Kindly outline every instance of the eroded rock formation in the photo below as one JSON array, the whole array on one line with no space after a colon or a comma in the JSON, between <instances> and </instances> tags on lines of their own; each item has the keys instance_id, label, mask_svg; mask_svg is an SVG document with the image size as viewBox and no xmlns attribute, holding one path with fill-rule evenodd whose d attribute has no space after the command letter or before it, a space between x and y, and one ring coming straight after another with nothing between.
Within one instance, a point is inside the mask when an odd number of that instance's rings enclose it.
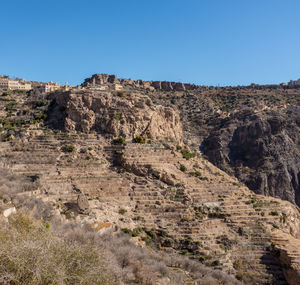
<instances>
[{"instance_id":1,"label":"eroded rock formation","mask_svg":"<svg viewBox=\"0 0 300 285\"><path fill-rule=\"evenodd\" d=\"M138 94L125 94L121 96L110 92L73 92L68 92L60 93L55 96L58 110L63 110L63 117L62 119L65 130L70 131L79 131L86 132L95 131L100 133L112 135L114 137L134 138L136 136L143 136L150 140L161 140L177 142L182 142L182 126L180 120L179 112L169 107L157 106L153 105L152 101L149 97Z\"/></svg>"},{"instance_id":2,"label":"eroded rock formation","mask_svg":"<svg viewBox=\"0 0 300 285\"><path fill-rule=\"evenodd\" d=\"M257 193L284 199L300 205L300 190L299 185L300 169L299 127L295 121L288 120L288 118L275 112L265 112L256 114L248 110L233 115L229 118L222 121L202 144L202 148L204 152L208 157L210 161L224 170L235 175L242 181L246 183L248 187Z\"/></svg>"},{"instance_id":3,"label":"eroded rock formation","mask_svg":"<svg viewBox=\"0 0 300 285\"><path fill-rule=\"evenodd\" d=\"M101 86L112 87L112 84L116 84L127 85L151 91L157 90L170 91L179 91L194 90L198 88L198 86L194 84L190 84L177 82L161 81L146 81L140 80L122 79L118 79L116 75L102 74L93 74L90 78L86 78L82 86L85 87L92 87Z\"/></svg>"}]
</instances>

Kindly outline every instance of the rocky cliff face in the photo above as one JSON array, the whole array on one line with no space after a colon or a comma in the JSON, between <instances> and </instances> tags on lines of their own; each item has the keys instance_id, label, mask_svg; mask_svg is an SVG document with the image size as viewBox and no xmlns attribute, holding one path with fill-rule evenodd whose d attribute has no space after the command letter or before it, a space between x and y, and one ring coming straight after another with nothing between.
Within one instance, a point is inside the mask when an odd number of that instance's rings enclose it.
<instances>
[{"instance_id":1,"label":"rocky cliff face","mask_svg":"<svg viewBox=\"0 0 300 285\"><path fill-rule=\"evenodd\" d=\"M184 141L187 145L195 147L201 145L200 149L212 163L238 178L256 193L277 197L300 205L299 173L300 167L299 128L300 124L299 115L299 89L285 86L258 86L217 88L196 86L182 83L120 79L114 75L96 74L85 80L83 86L91 91L65 93L57 96L57 103L64 112L63 124L66 130L77 130L87 132L92 130L117 136L132 137L139 135L144 135L153 140L169 139L176 142ZM119 93L94 91L92 87L99 86L105 86L107 90L111 90L115 84L121 85L123 91Z\"/></svg>"},{"instance_id":2,"label":"rocky cliff face","mask_svg":"<svg viewBox=\"0 0 300 285\"><path fill-rule=\"evenodd\" d=\"M203 151L213 163L226 171L235 175L249 187L257 193L281 198L300 205L300 190L299 185L300 169L299 127L296 121L276 112L268 112L256 113L248 110L234 114L230 117L222 121L203 142L202 147Z\"/></svg>"},{"instance_id":3,"label":"rocky cliff face","mask_svg":"<svg viewBox=\"0 0 300 285\"><path fill-rule=\"evenodd\" d=\"M102 74L93 74L90 78L86 78L82 85L83 87L100 86L105 86L109 87L113 84L121 84L124 86L129 86L147 90L152 91L158 90L165 91L177 91L194 90L198 88L199 86L192 84L176 82L162 81L146 81L140 80L122 79L118 79L116 75Z\"/></svg>"},{"instance_id":4,"label":"rocky cliff face","mask_svg":"<svg viewBox=\"0 0 300 285\"><path fill-rule=\"evenodd\" d=\"M252 187L257 186L256 192L282 197L297 203L298 151L298 90L235 88L212 88L190 91L168 91L157 89L153 91L132 86L127 81L122 91L100 90L93 88L75 88L67 92L57 92L43 97L39 94L3 94L0 101L1 108L1 163L26 181L32 180L26 190L22 182L21 194L30 201L35 197L46 201L63 221L71 220L79 223L86 222L98 231L122 231L133 236L140 246L151 245L160 255L172 252L193 258L195 263L212 267L214 276L223 276L218 269L241 280L245 284L267 284L286 285L288 280L297 280L299 268L284 259L285 253L270 250L276 248L272 242L286 244L286 239L299 240L300 209L286 201L254 194L235 178L216 167L197 151L202 141L202 150L210 160ZM10 201L0 193L0 204L15 203L17 210L22 201L19 194ZM190 281L210 284L194 274L184 267L184 273ZM104 77L108 84L119 84L114 77ZM131 142L137 136L143 136L147 143ZM231 279L214 283L218 284L235 284ZM285 266L289 266L293 271L285 277ZM143 284L136 278L129 284ZM287 255L293 257L293 246ZM189 284L183 281L168 284ZM246 105L250 108L238 113ZM299 243L295 240L295 248L299 248ZM126 142L119 137L126 137ZM284 101L286 106L280 107Z\"/></svg>"},{"instance_id":5,"label":"rocky cliff face","mask_svg":"<svg viewBox=\"0 0 300 285\"><path fill-rule=\"evenodd\" d=\"M300 89L284 86L273 86L266 86L222 87L218 88L208 87L199 87L195 90L186 92L162 92L152 100L157 104L177 107L180 111L181 120L183 125L184 139L185 143L194 147L199 146L203 154L214 164L239 179L255 192L260 194L269 195L290 201L299 205L299 168L300 164L299 157L299 130L300 122L299 118L300 94Z\"/></svg>"},{"instance_id":6,"label":"rocky cliff face","mask_svg":"<svg viewBox=\"0 0 300 285\"><path fill-rule=\"evenodd\" d=\"M140 94L126 93L96 92L70 92L59 93L55 95L56 107L59 110L63 110L61 120L65 130L70 131L79 131L86 132L95 131L99 133L111 135L113 137L122 137L130 139L136 136L142 136L150 140L156 141L158 140L171 141L180 143L182 140L182 126L180 120L179 112L172 108L154 105L149 97ZM55 120L56 115L52 115L52 120Z\"/></svg>"},{"instance_id":7,"label":"rocky cliff face","mask_svg":"<svg viewBox=\"0 0 300 285\"><path fill-rule=\"evenodd\" d=\"M299 260L300 252L299 248L300 244L299 240L287 234L277 230L272 232L272 245L271 249L273 253L279 260L283 269L286 280L289 285L295 285L299 284L300 272L300 258Z\"/></svg>"}]
</instances>

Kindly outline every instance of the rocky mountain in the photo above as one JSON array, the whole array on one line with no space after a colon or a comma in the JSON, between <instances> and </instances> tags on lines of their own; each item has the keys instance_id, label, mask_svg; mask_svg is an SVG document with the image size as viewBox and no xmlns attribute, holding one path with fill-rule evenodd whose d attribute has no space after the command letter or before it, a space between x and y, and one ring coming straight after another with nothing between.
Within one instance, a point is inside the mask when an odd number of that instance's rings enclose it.
<instances>
[{"instance_id":1,"label":"rocky mountain","mask_svg":"<svg viewBox=\"0 0 300 285\"><path fill-rule=\"evenodd\" d=\"M58 110L63 110L63 121L59 122L65 131L75 131L88 132L93 131L110 135L114 137L125 137L133 139L136 136L146 136L148 139L156 141L160 139L182 142L182 127L179 115L179 112L169 107L155 106L149 96L132 93L126 95L122 93L116 94L111 93L78 91L70 91L68 92L55 94L53 99L56 102ZM50 119L56 120L50 112Z\"/></svg>"},{"instance_id":2,"label":"rocky mountain","mask_svg":"<svg viewBox=\"0 0 300 285\"><path fill-rule=\"evenodd\" d=\"M181 112L185 140L189 145L198 146L204 155L213 163L230 174L234 175L256 193L278 197L299 205L299 185L298 181L299 173L299 114L300 102L299 97L300 89L283 86L251 86L247 87L237 87L209 88L199 87L198 91L188 92L184 94L165 94L160 98L154 100L167 106L176 106Z\"/></svg>"},{"instance_id":3,"label":"rocky mountain","mask_svg":"<svg viewBox=\"0 0 300 285\"><path fill-rule=\"evenodd\" d=\"M233 115L229 118L222 121L220 125L216 127L204 141L202 145L203 152L205 153L211 162L237 177L256 193L276 197L293 202L299 205L300 203L299 197L300 193L299 182L300 173L299 164L300 160L299 145L299 122L290 119L287 115L273 111L257 113L247 110Z\"/></svg>"},{"instance_id":4,"label":"rocky mountain","mask_svg":"<svg viewBox=\"0 0 300 285\"><path fill-rule=\"evenodd\" d=\"M1 113L1 165L3 172L0 188L0 205L4 220L15 211L19 213L29 208L42 219L41 226L48 220L54 232L50 236L61 244L63 239L81 244L88 241L94 251L99 252L98 240L107 262L107 266L119 284L297 284L299 275L300 253L296 250L300 235L299 187L298 96L300 89L283 86L209 87L169 82L136 81L103 74L95 74L80 86L45 94L21 91L4 91L0 97ZM12 226L21 224L10 219ZM60 224L70 230L62 230Z\"/></svg>"}]
</instances>

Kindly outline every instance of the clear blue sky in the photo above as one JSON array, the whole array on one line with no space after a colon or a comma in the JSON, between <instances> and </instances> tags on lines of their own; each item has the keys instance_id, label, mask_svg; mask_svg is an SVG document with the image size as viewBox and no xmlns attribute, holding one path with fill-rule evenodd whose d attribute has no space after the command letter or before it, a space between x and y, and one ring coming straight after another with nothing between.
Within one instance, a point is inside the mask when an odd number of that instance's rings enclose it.
<instances>
[{"instance_id":1,"label":"clear blue sky","mask_svg":"<svg viewBox=\"0 0 300 285\"><path fill-rule=\"evenodd\" d=\"M67 82L74 85L79 84L93 73L104 73L117 74L120 78L178 81L207 85L241 85L254 83L278 83L300 78L300 0L126 0L26 0L2 1L1 7L0 74L7 74L32 80L44 81Z\"/></svg>"}]
</instances>

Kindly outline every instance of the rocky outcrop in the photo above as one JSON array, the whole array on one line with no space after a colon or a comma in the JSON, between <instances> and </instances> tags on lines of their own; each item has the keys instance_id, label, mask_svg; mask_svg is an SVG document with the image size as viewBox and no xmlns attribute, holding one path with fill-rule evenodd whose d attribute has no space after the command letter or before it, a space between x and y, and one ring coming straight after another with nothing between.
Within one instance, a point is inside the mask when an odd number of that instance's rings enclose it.
<instances>
[{"instance_id":1,"label":"rocky outcrop","mask_svg":"<svg viewBox=\"0 0 300 285\"><path fill-rule=\"evenodd\" d=\"M151 86L158 90L169 91L179 91L192 90L197 88L197 86L196 85L180 83L178 82L159 81L153 81L152 83L151 81Z\"/></svg>"},{"instance_id":2,"label":"rocky outcrop","mask_svg":"<svg viewBox=\"0 0 300 285\"><path fill-rule=\"evenodd\" d=\"M102 74L93 74L90 78L86 78L82 86L85 87L101 86L112 87L113 84L120 84L124 87L128 86L133 87L140 88L151 91L157 90L168 91L177 91L194 90L200 87L194 84L189 84L177 82L161 81L146 81L140 80L122 79L118 79L116 75Z\"/></svg>"},{"instance_id":3,"label":"rocky outcrop","mask_svg":"<svg viewBox=\"0 0 300 285\"><path fill-rule=\"evenodd\" d=\"M80 213L87 214L89 211L89 203L87 198L84 194L80 194L79 196L78 194L77 202L78 208Z\"/></svg>"},{"instance_id":4,"label":"rocky outcrop","mask_svg":"<svg viewBox=\"0 0 300 285\"><path fill-rule=\"evenodd\" d=\"M116 75L102 74L95 74L91 76L93 77L87 78L86 78L83 84L81 85L85 87L91 84L94 85L98 85L119 83L119 80L118 80Z\"/></svg>"},{"instance_id":5,"label":"rocky outcrop","mask_svg":"<svg viewBox=\"0 0 300 285\"><path fill-rule=\"evenodd\" d=\"M296 80L295 81L293 80L289 81L288 86L292 88L299 87L300 87L300 79Z\"/></svg>"},{"instance_id":6,"label":"rocky outcrop","mask_svg":"<svg viewBox=\"0 0 300 285\"><path fill-rule=\"evenodd\" d=\"M222 121L202 144L202 149L209 160L222 169L236 176L256 193L263 194L269 196L278 197L300 205L300 168L299 127L296 122L289 119L283 115L273 112L264 112L256 114L248 110L245 110L234 114L230 117Z\"/></svg>"},{"instance_id":7,"label":"rocky outcrop","mask_svg":"<svg viewBox=\"0 0 300 285\"><path fill-rule=\"evenodd\" d=\"M294 237L282 232L279 230L273 230L271 234L272 238L271 251L275 257L279 260L284 273L286 279L289 285L295 285L299 284L300 276L300 252L299 248L300 244L299 239L294 238Z\"/></svg>"},{"instance_id":8,"label":"rocky outcrop","mask_svg":"<svg viewBox=\"0 0 300 285\"><path fill-rule=\"evenodd\" d=\"M180 120L179 113L172 108L160 106L154 106L149 97L137 94L120 95L108 92L90 92L86 91L74 92L69 91L55 95L56 109L63 110L62 124L64 125L64 129L70 131L79 131L86 132L95 131L99 133L111 135L113 137L124 137L128 139L132 139L136 136L143 136L149 140L157 141L160 140L178 142L182 142L182 126ZM49 113L50 119L54 120L53 115L56 112Z\"/></svg>"}]
</instances>

